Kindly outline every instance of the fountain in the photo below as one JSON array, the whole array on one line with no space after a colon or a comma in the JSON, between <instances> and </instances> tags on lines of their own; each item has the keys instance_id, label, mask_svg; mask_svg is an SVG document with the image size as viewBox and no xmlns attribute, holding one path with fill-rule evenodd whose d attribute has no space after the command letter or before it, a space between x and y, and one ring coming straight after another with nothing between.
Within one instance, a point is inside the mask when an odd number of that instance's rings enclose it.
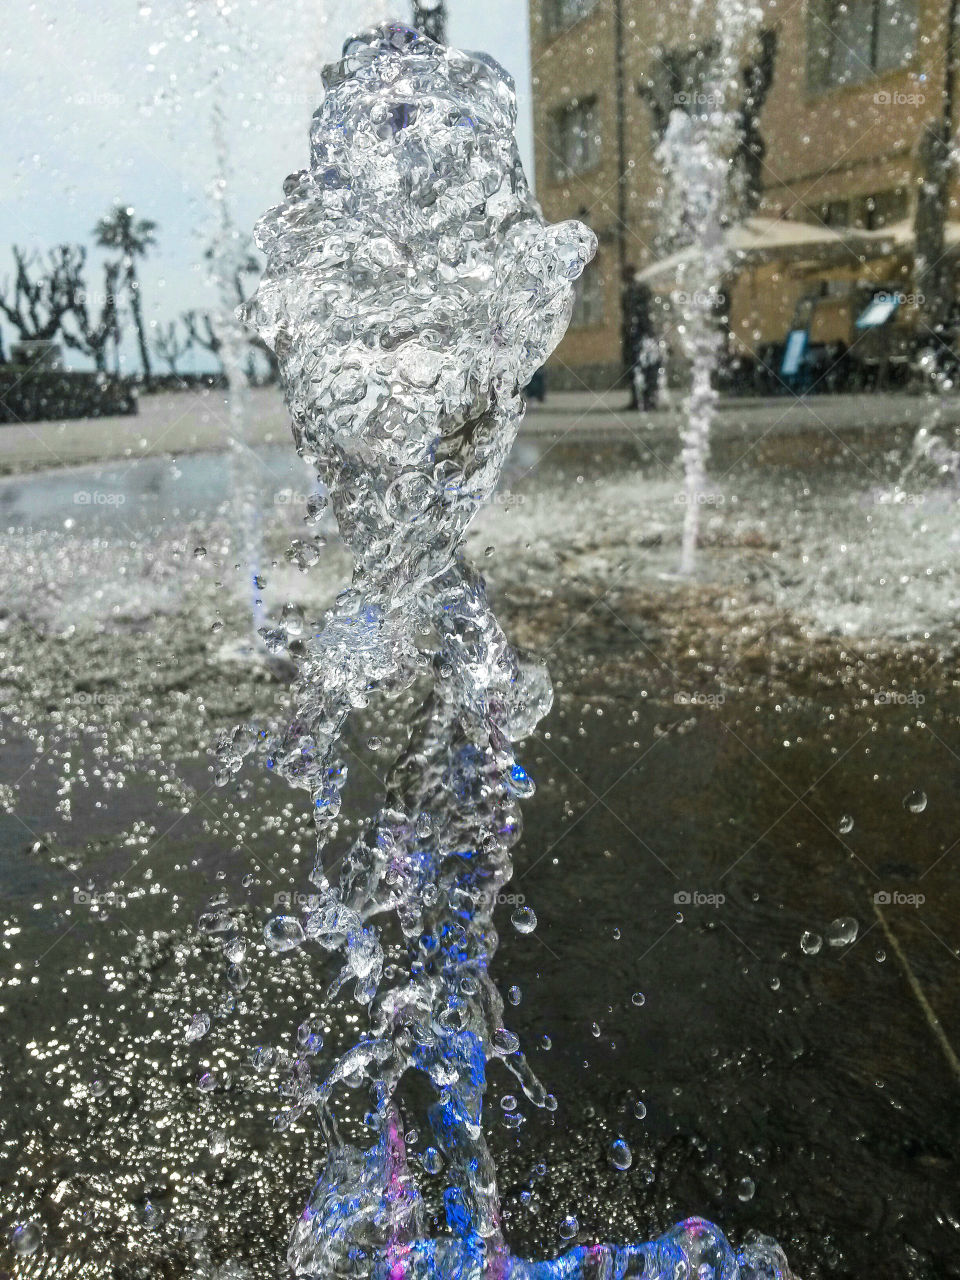
<instances>
[{"instance_id":1,"label":"fountain","mask_svg":"<svg viewBox=\"0 0 960 1280\"><path fill-rule=\"evenodd\" d=\"M244 315L278 357L298 453L317 473L354 563L353 579L313 634L274 634L297 666L295 718L265 744L267 767L308 794L318 842L306 914L273 916L263 930L268 948L280 954L309 944L340 959L328 999L350 984L365 1031L320 1083L293 1066L284 1123L315 1110L327 1147L326 1165L291 1235L287 1262L302 1277L649 1277L782 1280L791 1274L777 1245L757 1236L737 1254L716 1227L692 1218L647 1245L579 1247L551 1263L512 1258L501 1227L494 1164L482 1131L488 1066L499 1059L534 1107L557 1108L503 1022L503 1004L488 972L498 943L493 910L512 873L511 851L521 835L519 802L535 788L516 751L553 703L544 664L512 647L487 602L483 580L461 557L464 533L495 488L524 412L519 390L556 346L571 316L574 282L596 252L594 234L577 222L546 226L526 183L515 144L516 102L511 79L492 59L443 47L396 23L346 43L341 61L324 70L325 97L313 120L310 167L286 179L284 202L263 216L255 233L268 267ZM347 775L343 738L351 713L372 700L405 696L416 706L406 745L387 776L385 804L349 843L338 827ZM433 1096L427 1110L434 1143L419 1158L426 1179L441 1172L444 1230L430 1238L424 1176L414 1173L401 1120L401 1098L416 1080ZM242 724L219 743L217 781L227 783L266 736ZM343 1132L334 1104L343 1090L365 1096L368 1146ZM535 913L520 906L512 922L521 933L536 928Z\"/></svg>"},{"instance_id":2,"label":"fountain","mask_svg":"<svg viewBox=\"0 0 960 1280\"><path fill-rule=\"evenodd\" d=\"M256 637L266 620L261 595L261 568L264 558L261 535L257 483L249 437L249 379L245 364L250 354L236 313L234 290L245 269L247 255L230 207L233 185L219 76L213 78L212 133L217 172L210 192L219 216L211 248L211 272L219 303L215 326L220 343L220 356L227 388L228 444L232 497L232 519L240 534L237 549L250 602L252 637L238 649L244 659L263 656L263 651Z\"/></svg>"},{"instance_id":3,"label":"fountain","mask_svg":"<svg viewBox=\"0 0 960 1280\"><path fill-rule=\"evenodd\" d=\"M694 246L696 252L682 259L672 300L675 311L684 318L678 329L690 368L690 390L681 420L681 454L684 470L684 513L680 573L687 576L694 571L711 431L717 404L715 377L723 345L719 316L723 278L728 265L728 251L723 240L724 227L737 212L738 198L732 167L740 129L739 80L742 47L749 33L756 29L763 14L747 0L728 0L716 8L716 54L695 114L674 107L657 155L667 176L666 237L676 247Z\"/></svg>"}]
</instances>

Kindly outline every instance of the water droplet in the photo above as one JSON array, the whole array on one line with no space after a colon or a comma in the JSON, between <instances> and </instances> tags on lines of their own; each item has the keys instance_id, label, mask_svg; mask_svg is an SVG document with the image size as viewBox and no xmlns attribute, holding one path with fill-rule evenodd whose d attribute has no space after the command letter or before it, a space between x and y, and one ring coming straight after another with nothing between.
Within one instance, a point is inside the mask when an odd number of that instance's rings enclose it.
<instances>
[{"instance_id":1,"label":"water droplet","mask_svg":"<svg viewBox=\"0 0 960 1280\"><path fill-rule=\"evenodd\" d=\"M851 917L844 917L833 920L826 930L826 937L829 945L835 947L847 946L856 940L859 926L857 920Z\"/></svg>"},{"instance_id":2,"label":"water droplet","mask_svg":"<svg viewBox=\"0 0 960 1280\"><path fill-rule=\"evenodd\" d=\"M192 1018L184 1034L185 1042L190 1043L196 1041L206 1035L210 1028L210 1017L205 1013L197 1013Z\"/></svg>"},{"instance_id":3,"label":"water droplet","mask_svg":"<svg viewBox=\"0 0 960 1280\"><path fill-rule=\"evenodd\" d=\"M198 926L201 931L208 934L224 933L233 929L234 921L228 912L220 910L213 910L202 914L198 921Z\"/></svg>"},{"instance_id":4,"label":"water droplet","mask_svg":"<svg viewBox=\"0 0 960 1280\"><path fill-rule=\"evenodd\" d=\"M838 829L841 834L848 834L854 829L854 820L852 816L848 815L845 815L840 818L838 825Z\"/></svg>"},{"instance_id":5,"label":"water droplet","mask_svg":"<svg viewBox=\"0 0 960 1280\"><path fill-rule=\"evenodd\" d=\"M281 617L286 632L291 636L300 636L304 629L304 612L301 606L293 602L288 602L283 606Z\"/></svg>"},{"instance_id":6,"label":"water droplet","mask_svg":"<svg viewBox=\"0 0 960 1280\"><path fill-rule=\"evenodd\" d=\"M631 998L631 1003L637 1007L642 1007L645 1003L645 997L644 993L638 991L633 994Z\"/></svg>"},{"instance_id":7,"label":"water droplet","mask_svg":"<svg viewBox=\"0 0 960 1280\"><path fill-rule=\"evenodd\" d=\"M303 1053L308 1056L312 1056L321 1051L324 1042L322 1034L314 1029L309 1022L304 1022L298 1027L297 1036L298 1043Z\"/></svg>"},{"instance_id":8,"label":"water droplet","mask_svg":"<svg viewBox=\"0 0 960 1280\"><path fill-rule=\"evenodd\" d=\"M211 1072L206 1072L200 1076L197 1082L197 1087L200 1092L206 1093L210 1093L216 1090L217 1086L217 1081L215 1076Z\"/></svg>"},{"instance_id":9,"label":"water droplet","mask_svg":"<svg viewBox=\"0 0 960 1280\"><path fill-rule=\"evenodd\" d=\"M639 1119L644 1119L647 1114L647 1108L644 1102L639 1101L635 1104L634 1111L634 1115Z\"/></svg>"},{"instance_id":10,"label":"water droplet","mask_svg":"<svg viewBox=\"0 0 960 1280\"><path fill-rule=\"evenodd\" d=\"M425 1149L421 1158L421 1162L424 1169L428 1174L438 1174L443 1166L443 1160L438 1150L434 1146L430 1146Z\"/></svg>"},{"instance_id":11,"label":"water droplet","mask_svg":"<svg viewBox=\"0 0 960 1280\"><path fill-rule=\"evenodd\" d=\"M306 940L301 923L296 917L288 916L275 916L270 919L264 927L264 939L269 949L277 954L299 947Z\"/></svg>"},{"instance_id":12,"label":"water droplet","mask_svg":"<svg viewBox=\"0 0 960 1280\"><path fill-rule=\"evenodd\" d=\"M227 1152L229 1145L227 1130L220 1128L210 1132L208 1139L208 1148L211 1154L215 1156L223 1155Z\"/></svg>"},{"instance_id":13,"label":"water droplet","mask_svg":"<svg viewBox=\"0 0 960 1280\"><path fill-rule=\"evenodd\" d=\"M632 1153L626 1141L621 1138L617 1138L611 1145L610 1150L610 1158L611 1162L615 1168L622 1171L628 1169L632 1163Z\"/></svg>"},{"instance_id":14,"label":"water droplet","mask_svg":"<svg viewBox=\"0 0 960 1280\"><path fill-rule=\"evenodd\" d=\"M908 811L914 814L922 813L926 809L928 801L926 793L918 788L910 792L904 797L903 804Z\"/></svg>"},{"instance_id":15,"label":"water droplet","mask_svg":"<svg viewBox=\"0 0 960 1280\"><path fill-rule=\"evenodd\" d=\"M512 1095L505 1095L500 1100L500 1106L504 1111L509 1112L516 1110L517 1105L517 1098Z\"/></svg>"},{"instance_id":16,"label":"water droplet","mask_svg":"<svg viewBox=\"0 0 960 1280\"><path fill-rule=\"evenodd\" d=\"M513 984L508 991L508 999L511 1005L516 1006L521 1002L521 991L519 987Z\"/></svg>"},{"instance_id":17,"label":"water droplet","mask_svg":"<svg viewBox=\"0 0 960 1280\"><path fill-rule=\"evenodd\" d=\"M514 928L521 934L530 934L536 929L538 921L535 913L532 908L523 906L515 908L511 916L511 922Z\"/></svg>"},{"instance_id":18,"label":"water droplet","mask_svg":"<svg viewBox=\"0 0 960 1280\"><path fill-rule=\"evenodd\" d=\"M507 784L510 790L519 798L528 798L534 794L536 787L533 779L519 763L514 763L507 777Z\"/></svg>"},{"instance_id":19,"label":"water droplet","mask_svg":"<svg viewBox=\"0 0 960 1280\"><path fill-rule=\"evenodd\" d=\"M571 1214L565 1217L561 1222L559 1228L559 1235L564 1240L570 1240L575 1237L579 1229L579 1224L577 1218Z\"/></svg>"},{"instance_id":20,"label":"water droplet","mask_svg":"<svg viewBox=\"0 0 960 1280\"><path fill-rule=\"evenodd\" d=\"M201 560L205 558L207 554L206 548L202 546L197 546L194 550L193 554L196 559Z\"/></svg>"},{"instance_id":21,"label":"water droplet","mask_svg":"<svg viewBox=\"0 0 960 1280\"><path fill-rule=\"evenodd\" d=\"M746 1202L753 1198L756 1190L755 1182L750 1177L742 1177L737 1184L737 1196L739 1200Z\"/></svg>"},{"instance_id":22,"label":"water droplet","mask_svg":"<svg viewBox=\"0 0 960 1280\"><path fill-rule=\"evenodd\" d=\"M238 937L228 940L224 945L224 957L232 964L236 964L243 960L246 954L247 945L244 939Z\"/></svg>"},{"instance_id":23,"label":"water droplet","mask_svg":"<svg viewBox=\"0 0 960 1280\"><path fill-rule=\"evenodd\" d=\"M886 959L886 952L882 948L878 948L875 954L875 958L878 963L883 963Z\"/></svg>"},{"instance_id":24,"label":"water droplet","mask_svg":"<svg viewBox=\"0 0 960 1280\"><path fill-rule=\"evenodd\" d=\"M493 1032L492 1043L494 1052L500 1056L508 1056L516 1053L520 1045L519 1038L506 1028L501 1027Z\"/></svg>"},{"instance_id":25,"label":"water droplet","mask_svg":"<svg viewBox=\"0 0 960 1280\"><path fill-rule=\"evenodd\" d=\"M16 1226L11 1235L11 1245L15 1253L19 1256L28 1256L33 1254L39 1249L42 1242L42 1234L38 1225L32 1221Z\"/></svg>"},{"instance_id":26,"label":"water droplet","mask_svg":"<svg viewBox=\"0 0 960 1280\"><path fill-rule=\"evenodd\" d=\"M815 955L819 953L823 944L823 940L821 936L813 932L806 931L801 935L800 946L802 951L808 955Z\"/></svg>"}]
</instances>

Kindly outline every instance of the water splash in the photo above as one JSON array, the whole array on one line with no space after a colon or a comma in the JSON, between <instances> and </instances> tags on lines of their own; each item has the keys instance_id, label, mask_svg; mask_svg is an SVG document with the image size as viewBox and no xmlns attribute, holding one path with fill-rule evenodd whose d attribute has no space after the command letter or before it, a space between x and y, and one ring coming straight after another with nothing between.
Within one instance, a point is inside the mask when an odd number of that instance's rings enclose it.
<instances>
[{"instance_id":1,"label":"water splash","mask_svg":"<svg viewBox=\"0 0 960 1280\"><path fill-rule=\"evenodd\" d=\"M249 598L254 642L265 619L259 584L264 557L261 533L261 518L257 494L257 475L250 442L249 374L245 366L251 357L243 328L236 314L236 287L247 267L248 256L230 204L235 182L225 124L220 76L213 77L214 102L211 117L216 169L211 193L219 221L211 244L210 267L219 302L214 325L220 344L219 353L227 388L228 444L234 526L240 534L237 549Z\"/></svg>"},{"instance_id":2,"label":"water splash","mask_svg":"<svg viewBox=\"0 0 960 1280\"><path fill-rule=\"evenodd\" d=\"M704 500L710 435L718 398L715 377L724 343L721 317L723 280L730 261L722 232L741 204L733 164L741 129L740 72L745 41L759 26L763 13L747 0L726 0L714 13L716 48L702 94L698 92L696 115L675 107L656 155L669 181L665 213L665 234L676 248L693 246L696 252L682 258L672 301L675 313L684 317L678 331L690 368L690 389L681 425L681 455L684 468L684 516L680 573L693 573Z\"/></svg>"},{"instance_id":3,"label":"water splash","mask_svg":"<svg viewBox=\"0 0 960 1280\"><path fill-rule=\"evenodd\" d=\"M328 1000L347 988L366 1015L366 1030L320 1083L294 1064L283 1124L314 1110L327 1144L327 1163L291 1236L287 1262L299 1276L450 1277L669 1276L782 1278L790 1273L777 1246L760 1238L736 1255L716 1228L692 1218L650 1245L578 1248L554 1262L530 1263L512 1258L502 1233L494 1165L482 1131L488 1066L499 1059L535 1107L556 1109L503 1020L503 1003L488 973L498 940L492 917L521 831L520 804L535 788L516 751L553 702L544 664L512 647L488 605L483 579L462 560L461 544L472 518L491 497L524 411L519 389L556 346L570 319L574 283L596 251L594 234L577 222L547 226L526 185L515 142L516 104L512 81L491 59L442 47L394 23L346 44L342 61L324 70L325 99L313 118L310 166L286 180L285 201L260 220L256 239L269 264L245 316L278 356L298 451L317 473L354 563L353 579L314 633L267 637L274 647L285 644L298 669L295 718L267 747L267 766L309 795L317 836L314 888L305 916L271 919L264 936L275 951L313 944L339 959ZM347 778L343 735L351 713L381 696L424 690L406 745L387 777L385 803L353 841L337 849L338 825ZM427 1112L434 1142L414 1172L400 1119L402 1099L417 1077L432 1096ZM219 744L218 782L230 780L262 736L240 725ZM367 1148L342 1133L335 1108L343 1090L366 1094ZM429 1240L423 1179L442 1172L445 1235ZM309 565L320 547L303 543L297 553Z\"/></svg>"}]
</instances>

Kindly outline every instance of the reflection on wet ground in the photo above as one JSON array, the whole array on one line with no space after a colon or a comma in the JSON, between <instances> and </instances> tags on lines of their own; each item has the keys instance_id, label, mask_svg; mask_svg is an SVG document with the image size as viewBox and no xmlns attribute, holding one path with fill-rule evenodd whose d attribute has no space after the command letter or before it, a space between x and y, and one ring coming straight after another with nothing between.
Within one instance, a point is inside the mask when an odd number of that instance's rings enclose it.
<instances>
[{"instance_id":1,"label":"reflection on wet ground","mask_svg":"<svg viewBox=\"0 0 960 1280\"><path fill-rule=\"evenodd\" d=\"M960 1184L954 1138L960 1114L957 899L959 734L955 496L933 475L898 497L899 441L887 439L815 467L795 440L740 461L715 454L699 574L691 583L674 580L681 515L671 456L654 460L634 441L592 448L560 439L521 442L500 499L472 539L502 619L515 640L547 656L558 691L555 709L526 747L524 764L537 780L511 890L537 911L538 929L519 936L503 903L497 974L513 1027L560 1108L553 1116L527 1108L519 1131L496 1118L513 1078L496 1075L488 1113L511 1242L520 1254L561 1250L560 1221L575 1213L580 1240L647 1238L689 1213L711 1217L735 1239L755 1228L778 1238L803 1278L960 1276ZM220 725L275 715L287 697L281 672L225 660L225 642L244 633L244 606L216 507L230 498L221 459L203 456L2 481L5 537L0 862L4 899L0 1135L6 1223L36 1221L43 1248L8 1265L16 1276L211 1277L278 1275L287 1229L315 1174L318 1141L308 1124L274 1132L298 1022L317 1022L326 1044L307 1068L318 1073L354 1035L349 1006L321 1004L329 975L317 955L266 956L260 932L279 895L303 890L313 842L296 797L251 771L230 791L213 790L207 751ZM267 611L291 597L317 609L345 576L339 548L307 576L287 565L282 549L299 528L303 474L282 449L264 454L263 504L273 562L264 568ZM351 744L353 803L369 812L400 732L368 723ZM614 1168L609 1145L622 1136L634 1155L628 1170ZM211 1018L210 1032L189 1043L184 1034L198 1012Z\"/></svg>"}]
</instances>

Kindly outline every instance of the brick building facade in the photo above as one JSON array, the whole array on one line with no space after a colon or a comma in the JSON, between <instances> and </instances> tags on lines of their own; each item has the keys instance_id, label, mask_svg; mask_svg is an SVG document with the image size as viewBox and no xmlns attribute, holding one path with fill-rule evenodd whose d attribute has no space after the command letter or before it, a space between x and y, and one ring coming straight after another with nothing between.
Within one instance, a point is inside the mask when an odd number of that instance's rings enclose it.
<instances>
[{"instance_id":1,"label":"brick building facade","mask_svg":"<svg viewBox=\"0 0 960 1280\"><path fill-rule=\"evenodd\" d=\"M657 221L663 196L662 173L655 152L671 108L698 112L715 33L711 0L704 0L694 20L686 0L530 0L537 194L550 220L579 216L596 230L601 245L596 264L583 279L572 327L551 363L552 385L611 386L621 374L621 280L625 268L642 268L662 255ZM945 91L953 99L947 31L956 19L956 0L796 0L791 5L762 0L763 21L742 52L743 104L756 103L756 134L746 139L754 208L761 216L784 217L835 227L879 228L915 218L917 186L923 173L921 138L928 121L943 119ZM770 268L734 285L729 324L746 348L786 337L798 298L810 282Z\"/></svg>"}]
</instances>

